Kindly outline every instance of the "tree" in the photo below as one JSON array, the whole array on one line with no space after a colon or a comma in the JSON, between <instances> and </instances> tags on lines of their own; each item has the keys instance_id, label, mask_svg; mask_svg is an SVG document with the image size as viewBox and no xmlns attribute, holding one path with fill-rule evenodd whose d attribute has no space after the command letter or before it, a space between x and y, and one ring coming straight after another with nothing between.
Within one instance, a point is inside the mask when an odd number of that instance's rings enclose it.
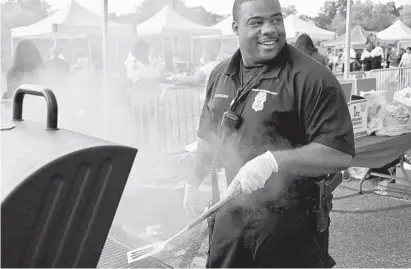
<instances>
[{"instance_id":1,"label":"tree","mask_svg":"<svg viewBox=\"0 0 411 269\"><path fill-rule=\"evenodd\" d=\"M372 1L368 0L364 2L358 1L352 5L352 27L358 25L362 26L365 30L374 31L380 31L386 28L392 24L397 18L391 13L392 9L388 6L383 4L374 4ZM333 19L331 25L331 29L335 31L339 34L345 33L346 18L340 14L337 14Z\"/></svg>"},{"instance_id":2,"label":"tree","mask_svg":"<svg viewBox=\"0 0 411 269\"><path fill-rule=\"evenodd\" d=\"M297 10L295 5L289 5L291 6L286 6L282 8L282 13L284 17L286 17L290 15L294 15L297 14Z\"/></svg>"},{"instance_id":3,"label":"tree","mask_svg":"<svg viewBox=\"0 0 411 269\"><path fill-rule=\"evenodd\" d=\"M311 20L313 19L308 16L303 14L301 15L298 16L298 17L303 20L307 22L314 22Z\"/></svg>"},{"instance_id":4,"label":"tree","mask_svg":"<svg viewBox=\"0 0 411 269\"><path fill-rule=\"evenodd\" d=\"M400 15L401 6L400 8L398 8L396 7L396 3L394 2L389 2L387 3L386 4L387 8L389 9L389 13L395 16L395 17L399 17Z\"/></svg>"},{"instance_id":5,"label":"tree","mask_svg":"<svg viewBox=\"0 0 411 269\"><path fill-rule=\"evenodd\" d=\"M404 5L400 13L399 19L403 22L408 26L411 27L411 4L407 5Z\"/></svg>"},{"instance_id":6,"label":"tree","mask_svg":"<svg viewBox=\"0 0 411 269\"><path fill-rule=\"evenodd\" d=\"M347 0L327 0L329 1L325 1L324 6L322 7L320 12L317 17L313 18L313 20L317 26L318 26L325 29L332 29L332 22L334 18L338 13L342 17L346 17L346 12Z\"/></svg>"},{"instance_id":7,"label":"tree","mask_svg":"<svg viewBox=\"0 0 411 269\"><path fill-rule=\"evenodd\" d=\"M336 14L336 15L333 19L331 23L330 29L336 32L338 36L342 34L345 33L346 25L346 18L344 17L340 14Z\"/></svg>"},{"instance_id":8,"label":"tree","mask_svg":"<svg viewBox=\"0 0 411 269\"><path fill-rule=\"evenodd\" d=\"M391 25L397 18L391 14L391 10L389 6L380 3L376 4L369 0L365 2L358 2L353 5L352 19L353 25L361 25L365 29L371 31L380 31Z\"/></svg>"},{"instance_id":9,"label":"tree","mask_svg":"<svg viewBox=\"0 0 411 269\"><path fill-rule=\"evenodd\" d=\"M47 15L47 10L49 6L46 2L39 0L19 0L15 1L11 0L8 0L1 4L1 16L2 30L8 30L12 28L23 26L31 24L46 17ZM2 28L5 27L5 29Z\"/></svg>"}]
</instances>

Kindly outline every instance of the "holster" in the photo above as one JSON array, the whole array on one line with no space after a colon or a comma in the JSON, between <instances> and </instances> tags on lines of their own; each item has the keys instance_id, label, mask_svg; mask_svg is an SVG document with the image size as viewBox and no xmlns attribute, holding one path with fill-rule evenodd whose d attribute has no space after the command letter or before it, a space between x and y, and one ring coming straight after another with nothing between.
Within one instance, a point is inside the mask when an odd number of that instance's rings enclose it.
<instances>
[{"instance_id":1,"label":"holster","mask_svg":"<svg viewBox=\"0 0 411 269\"><path fill-rule=\"evenodd\" d=\"M330 175L318 182L317 181L318 189L318 202L316 208L315 207L314 212L316 219L316 224L317 232L325 232L329 228L330 222L330 218L329 216L332 209L332 200L333 196L332 193L335 189L342 181L342 173L340 172L333 175Z\"/></svg>"}]
</instances>

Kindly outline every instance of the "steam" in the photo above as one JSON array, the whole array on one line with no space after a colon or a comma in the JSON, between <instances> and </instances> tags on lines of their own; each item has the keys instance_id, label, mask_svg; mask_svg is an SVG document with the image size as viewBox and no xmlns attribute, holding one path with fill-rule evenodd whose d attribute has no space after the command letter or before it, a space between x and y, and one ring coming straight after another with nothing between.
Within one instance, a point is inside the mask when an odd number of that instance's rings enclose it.
<instances>
[{"instance_id":1,"label":"steam","mask_svg":"<svg viewBox=\"0 0 411 269\"><path fill-rule=\"evenodd\" d=\"M243 165L247 162L261 154L265 153L267 150L272 151L276 151L292 149L293 147L289 141L281 136L275 128L272 123L267 123L271 125L268 129L266 124L262 123L249 138L245 137L240 138L239 133L233 133L226 138L223 151L220 157L221 162L226 171L226 175L229 182L233 179ZM263 204L269 202L280 202L282 206L287 206L287 202L290 188L293 186L293 176L286 173L281 172L274 173L263 188L248 195L242 195L235 201L239 206L250 209L257 208ZM219 138L210 129L211 139L216 146ZM252 123L242 123L245 124L254 124Z\"/></svg>"}]
</instances>

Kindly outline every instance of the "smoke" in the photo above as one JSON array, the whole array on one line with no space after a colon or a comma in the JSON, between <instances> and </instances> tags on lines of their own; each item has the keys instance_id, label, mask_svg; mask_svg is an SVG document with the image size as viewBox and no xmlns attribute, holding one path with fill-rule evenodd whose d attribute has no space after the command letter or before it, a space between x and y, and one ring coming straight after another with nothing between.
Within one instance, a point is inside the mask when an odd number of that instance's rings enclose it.
<instances>
[{"instance_id":1,"label":"smoke","mask_svg":"<svg viewBox=\"0 0 411 269\"><path fill-rule=\"evenodd\" d=\"M274 151L292 149L291 143L276 132L274 127L267 128L261 125L258 129L253 130L254 134L249 137L245 137L237 133L233 134L227 138L221 158L221 162L226 169L227 177L230 182L233 179L243 165L250 160L267 151ZM263 188L254 192L249 195L241 195L236 199L235 203L244 208L257 208L266 203L278 202L280 206L287 206L287 202L289 191L293 184L292 176L286 173L279 172L272 175ZM244 124L249 124L245 122Z\"/></svg>"}]
</instances>

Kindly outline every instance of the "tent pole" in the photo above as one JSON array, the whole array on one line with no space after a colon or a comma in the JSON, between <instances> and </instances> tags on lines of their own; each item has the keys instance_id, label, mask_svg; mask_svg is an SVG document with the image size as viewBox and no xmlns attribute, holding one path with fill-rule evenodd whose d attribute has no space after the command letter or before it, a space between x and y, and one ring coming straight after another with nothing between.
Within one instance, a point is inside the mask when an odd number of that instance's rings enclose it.
<instances>
[{"instance_id":1,"label":"tent pole","mask_svg":"<svg viewBox=\"0 0 411 269\"><path fill-rule=\"evenodd\" d=\"M88 52L88 60L89 65L88 67L90 71L92 68L92 48L91 41L90 37L87 38Z\"/></svg>"},{"instance_id":2,"label":"tent pole","mask_svg":"<svg viewBox=\"0 0 411 269\"><path fill-rule=\"evenodd\" d=\"M115 55L116 63L119 59L119 40L120 39L116 38L115 43Z\"/></svg>"},{"instance_id":3,"label":"tent pole","mask_svg":"<svg viewBox=\"0 0 411 269\"><path fill-rule=\"evenodd\" d=\"M12 35L10 39L11 49L11 55L13 59L14 57L14 53L15 55L14 48L14 40Z\"/></svg>"},{"instance_id":4,"label":"tent pole","mask_svg":"<svg viewBox=\"0 0 411 269\"><path fill-rule=\"evenodd\" d=\"M194 61L194 40L192 36L190 36L190 42L191 40L190 45L190 51L191 49L190 53L191 51L190 56L190 60L192 64Z\"/></svg>"},{"instance_id":5,"label":"tent pole","mask_svg":"<svg viewBox=\"0 0 411 269\"><path fill-rule=\"evenodd\" d=\"M108 74L107 65L107 61L108 33L108 0L104 0L103 3L103 8L104 20L102 37L103 41L103 95L103 99L104 105L103 103L104 111L104 136L106 140L108 139L109 121L108 114L109 116L108 110L109 108L108 103L109 99L108 92L107 78Z\"/></svg>"},{"instance_id":6,"label":"tent pole","mask_svg":"<svg viewBox=\"0 0 411 269\"><path fill-rule=\"evenodd\" d=\"M345 50L345 54L344 73L344 79L348 79L350 71L350 59L351 39L351 14L352 0L348 0L347 3L347 8L346 27Z\"/></svg>"}]
</instances>

